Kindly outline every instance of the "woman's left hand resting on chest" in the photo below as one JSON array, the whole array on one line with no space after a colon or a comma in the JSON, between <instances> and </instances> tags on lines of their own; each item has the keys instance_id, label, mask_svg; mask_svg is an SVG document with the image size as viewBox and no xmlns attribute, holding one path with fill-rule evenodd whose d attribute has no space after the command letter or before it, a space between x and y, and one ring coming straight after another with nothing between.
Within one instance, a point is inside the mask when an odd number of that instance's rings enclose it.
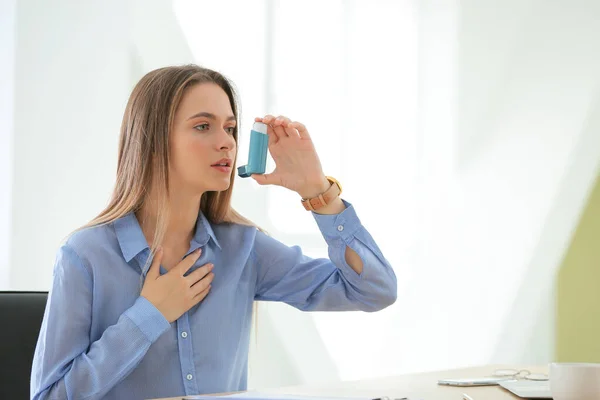
<instances>
[{"instance_id":1,"label":"woman's left hand resting on chest","mask_svg":"<svg viewBox=\"0 0 600 400\"><path fill-rule=\"evenodd\" d=\"M254 121L265 123L268 127L267 132L269 139L269 151L274 161L276 166L273 172L266 174L255 174L251 177L261 185L278 185L298 193L301 198L310 198L315 197L324 192L331 186L324 173L317 153L314 144L306 127L301 122L292 122L289 118L282 116L276 117L269 115L262 118L258 117ZM356 273L361 274L363 269L363 263L357 252L346 246L345 255L346 262ZM340 214L346 207L341 198L337 197L334 201L314 212L321 214Z\"/></svg>"}]
</instances>

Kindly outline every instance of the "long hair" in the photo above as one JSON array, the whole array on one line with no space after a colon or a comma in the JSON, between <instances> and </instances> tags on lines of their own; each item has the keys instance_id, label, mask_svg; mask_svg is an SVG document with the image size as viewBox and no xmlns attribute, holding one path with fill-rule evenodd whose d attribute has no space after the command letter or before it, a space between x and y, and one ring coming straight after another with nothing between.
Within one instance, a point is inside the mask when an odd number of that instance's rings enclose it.
<instances>
[{"instance_id":1,"label":"long hair","mask_svg":"<svg viewBox=\"0 0 600 400\"><path fill-rule=\"evenodd\" d=\"M223 89L227 95L237 123L233 134L237 146L239 121L237 96L230 81L218 72L195 65L162 67L146 74L135 86L129 98L123 117L120 134L116 182L109 204L102 212L82 228L110 223L133 211L138 211L147 200L152 183L159 185L156 189L158 210L156 218L156 226L150 252L154 253L164 237L169 217L169 137L173 124L175 112L186 89L201 83L214 83ZM230 207L236 168L234 160L229 188L221 192L210 191L203 194L200 204L200 209L209 221L214 224L226 222L252 226L257 226Z\"/></svg>"}]
</instances>

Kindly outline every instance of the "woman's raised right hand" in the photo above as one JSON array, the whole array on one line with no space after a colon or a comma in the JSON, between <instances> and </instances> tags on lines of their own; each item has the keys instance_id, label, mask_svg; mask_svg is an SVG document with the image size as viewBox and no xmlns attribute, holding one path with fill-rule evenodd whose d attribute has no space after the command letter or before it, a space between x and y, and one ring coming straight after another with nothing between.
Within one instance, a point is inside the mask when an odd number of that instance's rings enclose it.
<instances>
[{"instance_id":1,"label":"woman's raised right hand","mask_svg":"<svg viewBox=\"0 0 600 400\"><path fill-rule=\"evenodd\" d=\"M194 264L200 256L201 248L191 253L164 275L160 276L160 266L164 250L160 247L156 252L140 294L154 305L170 323L176 320L183 314L206 297L210 290L214 276L212 264L206 264L184 277L184 275Z\"/></svg>"}]
</instances>

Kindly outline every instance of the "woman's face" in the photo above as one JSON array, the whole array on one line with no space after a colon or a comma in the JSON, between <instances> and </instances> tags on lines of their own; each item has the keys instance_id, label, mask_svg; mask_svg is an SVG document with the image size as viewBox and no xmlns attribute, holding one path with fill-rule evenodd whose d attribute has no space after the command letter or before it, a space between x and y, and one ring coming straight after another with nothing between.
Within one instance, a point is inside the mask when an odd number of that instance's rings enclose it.
<instances>
[{"instance_id":1,"label":"woman's face","mask_svg":"<svg viewBox=\"0 0 600 400\"><path fill-rule=\"evenodd\" d=\"M230 187L230 178L236 154L236 145L233 134L236 122L227 94L218 85L211 83L203 83L188 88L182 98L174 117L173 128L169 138L170 157L169 178L172 192L196 195L209 191L224 191Z\"/></svg>"}]
</instances>

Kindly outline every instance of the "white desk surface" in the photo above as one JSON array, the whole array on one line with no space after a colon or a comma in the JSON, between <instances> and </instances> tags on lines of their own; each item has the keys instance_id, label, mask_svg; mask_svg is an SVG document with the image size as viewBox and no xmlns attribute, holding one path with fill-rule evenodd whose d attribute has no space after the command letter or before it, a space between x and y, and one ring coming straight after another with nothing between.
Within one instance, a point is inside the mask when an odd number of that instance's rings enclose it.
<instances>
[{"instance_id":1,"label":"white desk surface","mask_svg":"<svg viewBox=\"0 0 600 400\"><path fill-rule=\"evenodd\" d=\"M425 373L401 375L355 381L348 381L311 385L286 387L260 390L264 393L317 396L348 397L359 397L376 398L386 396L393 398L409 397L410 399L435 400L463 400L462 393L466 393L475 400L509 400L520 399L499 386L473 387L454 387L437 385L437 379L454 378L465 378L489 376L495 369L527 369L533 373L547 373L547 367L543 366L533 367L523 367L491 365L479 367ZM157 400L181 400L182 396Z\"/></svg>"}]
</instances>

